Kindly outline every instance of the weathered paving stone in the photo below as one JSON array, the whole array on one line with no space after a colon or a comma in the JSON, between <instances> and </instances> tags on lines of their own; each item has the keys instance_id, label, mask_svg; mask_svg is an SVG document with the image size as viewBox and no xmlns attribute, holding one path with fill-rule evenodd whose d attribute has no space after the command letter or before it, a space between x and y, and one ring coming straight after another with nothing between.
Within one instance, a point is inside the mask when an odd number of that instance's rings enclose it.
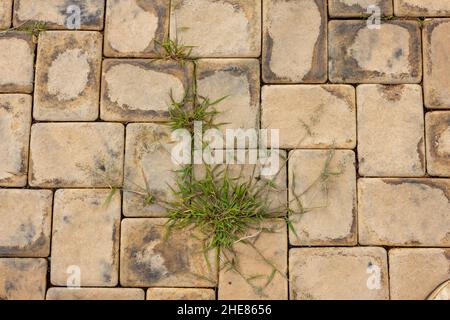
<instances>
[{"instance_id":1,"label":"weathered paving stone","mask_svg":"<svg viewBox=\"0 0 450 320\"><path fill-rule=\"evenodd\" d=\"M147 300L215 300L215 291L212 289L185 288L184 288L149 288L147 291Z\"/></svg>"},{"instance_id":2,"label":"weathered paving stone","mask_svg":"<svg viewBox=\"0 0 450 320\"><path fill-rule=\"evenodd\" d=\"M433 291L433 293L429 296L427 300L450 300L450 280L445 282Z\"/></svg>"},{"instance_id":3,"label":"weathered paving stone","mask_svg":"<svg viewBox=\"0 0 450 320\"><path fill-rule=\"evenodd\" d=\"M45 298L47 267L47 260L38 258L0 258L0 300L44 300Z\"/></svg>"},{"instance_id":4,"label":"weathered paving stone","mask_svg":"<svg viewBox=\"0 0 450 320\"><path fill-rule=\"evenodd\" d=\"M368 11L369 6L377 6L380 10L380 14L383 16L393 16L393 8L391 0L329 0L328 7L329 5L329 13L331 17L362 17L366 15L371 15L372 11L370 10Z\"/></svg>"},{"instance_id":5,"label":"weathered paving stone","mask_svg":"<svg viewBox=\"0 0 450 320\"><path fill-rule=\"evenodd\" d=\"M191 86L193 71L193 64L187 63L183 66L176 62L170 61L154 60L106 59L103 64L101 104L101 119L111 121L126 121L131 122L135 121L139 122L146 121L167 121L169 116L168 110L171 102L170 95L177 101L181 101L185 93Z\"/></svg>"},{"instance_id":6,"label":"weathered paving stone","mask_svg":"<svg viewBox=\"0 0 450 320\"><path fill-rule=\"evenodd\" d=\"M421 17L433 17L450 16L450 3L446 0L394 0L394 10L396 16Z\"/></svg>"},{"instance_id":7,"label":"weathered paving stone","mask_svg":"<svg viewBox=\"0 0 450 320\"><path fill-rule=\"evenodd\" d=\"M368 29L366 20L357 21L353 20L334 20L329 22L329 77L331 82L338 83L381 83L386 84L409 83L420 83L422 74L420 29L417 21L383 21L379 29Z\"/></svg>"},{"instance_id":8,"label":"weathered paving stone","mask_svg":"<svg viewBox=\"0 0 450 320\"><path fill-rule=\"evenodd\" d=\"M31 117L32 101L31 96L18 94L10 95L0 95L0 137L3 137L0 140L0 186L7 187L24 187L27 181L29 140L31 123Z\"/></svg>"},{"instance_id":9,"label":"weathered paving stone","mask_svg":"<svg viewBox=\"0 0 450 320\"><path fill-rule=\"evenodd\" d=\"M281 0L263 0L263 39L262 68L263 78L266 83L324 83L327 79L327 16L325 0L301 0L297 1Z\"/></svg>"},{"instance_id":10,"label":"weathered paving stone","mask_svg":"<svg viewBox=\"0 0 450 320\"><path fill-rule=\"evenodd\" d=\"M121 186L123 181L124 135L124 128L123 124L105 123L40 123L32 126L31 133L30 154L29 185L36 187L102 187Z\"/></svg>"},{"instance_id":11,"label":"weathered paving stone","mask_svg":"<svg viewBox=\"0 0 450 320\"><path fill-rule=\"evenodd\" d=\"M183 45L195 46L192 51L192 55L198 57L259 57L261 50L261 0L220 0L216 1L204 0L175 0L171 1L172 11L171 10L170 34L172 39L178 39Z\"/></svg>"},{"instance_id":12,"label":"weathered paving stone","mask_svg":"<svg viewBox=\"0 0 450 320\"><path fill-rule=\"evenodd\" d=\"M173 231L168 236L166 227L167 219L150 218L148 219L126 219L122 221L120 260L120 285L130 287L215 287L217 280L216 254L214 249L204 254L202 236L199 232L191 230L181 232ZM208 262L204 257L208 255Z\"/></svg>"},{"instance_id":13,"label":"weathered paving stone","mask_svg":"<svg viewBox=\"0 0 450 320\"><path fill-rule=\"evenodd\" d=\"M4 0L0 2L0 30L9 28L11 25L11 21L12 15L11 17L12 10L13 0Z\"/></svg>"},{"instance_id":14,"label":"weathered paving stone","mask_svg":"<svg viewBox=\"0 0 450 320\"><path fill-rule=\"evenodd\" d=\"M26 22L34 22L39 21L45 23L47 29L75 29L76 27L74 16L75 17L77 13L77 9L69 6L77 6L80 10L80 28L77 29L86 30L103 30L104 10L105 4L104 0L48 0L44 1L40 0L16 0L14 6L14 26L16 27Z\"/></svg>"},{"instance_id":15,"label":"weathered paving stone","mask_svg":"<svg viewBox=\"0 0 450 320\"><path fill-rule=\"evenodd\" d=\"M289 273L291 281L290 288L290 300L333 300L337 299L348 300L389 300L389 291L387 261L387 254L385 249L376 247L354 248L299 248L290 250Z\"/></svg>"},{"instance_id":16,"label":"weathered paving stone","mask_svg":"<svg viewBox=\"0 0 450 320\"><path fill-rule=\"evenodd\" d=\"M51 217L52 209L52 191L48 190L0 189L0 197L1 201L0 210L0 256L5 257L47 257L50 252Z\"/></svg>"},{"instance_id":17,"label":"weathered paving stone","mask_svg":"<svg viewBox=\"0 0 450 320\"><path fill-rule=\"evenodd\" d=\"M322 246L337 245L356 245L357 239L356 194L356 180L355 155L353 151L347 150L328 151L324 150L294 150L289 157L289 206L294 212L289 216L296 233L290 230L289 238L292 245L318 245ZM317 184L317 179L326 171L337 174L330 176L326 182ZM317 208L303 214L300 214L302 205L304 209Z\"/></svg>"},{"instance_id":18,"label":"weathered paving stone","mask_svg":"<svg viewBox=\"0 0 450 320\"><path fill-rule=\"evenodd\" d=\"M435 288L450 278L450 249L440 249L436 248L416 249L393 249L389 251L390 288L391 299L398 300L424 300L432 293Z\"/></svg>"},{"instance_id":19,"label":"weathered paving stone","mask_svg":"<svg viewBox=\"0 0 450 320\"><path fill-rule=\"evenodd\" d=\"M257 229L249 231L249 236L258 235L247 240L253 245L251 245L240 242L234 246L237 258L237 271L224 266L220 270L218 296L219 300L263 300L267 299L274 300L287 300L288 296L288 283L285 277L287 270L287 227L285 221L281 219L273 219L263 222L262 227L271 231L264 231L259 234ZM258 276L258 279L250 280L251 286L247 279ZM278 270L274 275L274 266ZM270 279L272 274L273 279Z\"/></svg>"},{"instance_id":20,"label":"weathered paving stone","mask_svg":"<svg viewBox=\"0 0 450 320\"><path fill-rule=\"evenodd\" d=\"M388 176L392 177L421 176L425 174L424 118L423 113L422 87L418 85L395 85L391 86L379 85L359 85L357 91L358 111L357 115L358 131L358 144L359 174L363 176Z\"/></svg>"},{"instance_id":21,"label":"weathered paving stone","mask_svg":"<svg viewBox=\"0 0 450 320\"><path fill-rule=\"evenodd\" d=\"M2 70L0 80L0 93L29 93L33 91L34 65L34 56L35 44L33 43L31 35L23 32L10 32L6 33L0 34L0 70Z\"/></svg>"},{"instance_id":22,"label":"weathered paving stone","mask_svg":"<svg viewBox=\"0 0 450 320\"><path fill-rule=\"evenodd\" d=\"M265 129L279 129L280 147L285 148L354 148L356 144L356 120L355 91L353 87L345 85L291 85L285 86L275 85L263 86L262 93L262 107L261 126Z\"/></svg>"},{"instance_id":23,"label":"weathered paving stone","mask_svg":"<svg viewBox=\"0 0 450 320\"><path fill-rule=\"evenodd\" d=\"M159 57L161 48L158 43L162 43L168 34L169 28L169 14L170 0L113 0L107 2L105 29L105 40L104 55L110 57Z\"/></svg>"},{"instance_id":24,"label":"weathered paving stone","mask_svg":"<svg viewBox=\"0 0 450 320\"><path fill-rule=\"evenodd\" d=\"M136 288L51 288L47 291L46 300L145 300L145 294L144 290Z\"/></svg>"},{"instance_id":25,"label":"weathered paving stone","mask_svg":"<svg viewBox=\"0 0 450 320\"><path fill-rule=\"evenodd\" d=\"M427 143L427 170L430 175L437 176L443 176L450 177L450 112L435 112L427 113L425 118Z\"/></svg>"},{"instance_id":26,"label":"weathered paving stone","mask_svg":"<svg viewBox=\"0 0 450 320\"><path fill-rule=\"evenodd\" d=\"M446 179L359 179L358 184L358 205L359 243L363 245L408 246L450 246L450 201L450 180Z\"/></svg>"},{"instance_id":27,"label":"weathered paving stone","mask_svg":"<svg viewBox=\"0 0 450 320\"><path fill-rule=\"evenodd\" d=\"M111 190L89 189L62 189L56 191L54 203L52 241L51 282L55 285L63 286L71 284L69 277L73 271L73 266L79 267L80 286L114 286L118 284L119 241L121 210L121 199L120 194L116 193L109 198Z\"/></svg>"},{"instance_id":28,"label":"weathered paving stone","mask_svg":"<svg viewBox=\"0 0 450 320\"><path fill-rule=\"evenodd\" d=\"M102 43L102 36L99 32L91 31L47 31L40 36L38 48L38 56L36 66L36 80L33 116L36 120L65 121L89 121L97 119L99 112L100 78Z\"/></svg>"}]
</instances>

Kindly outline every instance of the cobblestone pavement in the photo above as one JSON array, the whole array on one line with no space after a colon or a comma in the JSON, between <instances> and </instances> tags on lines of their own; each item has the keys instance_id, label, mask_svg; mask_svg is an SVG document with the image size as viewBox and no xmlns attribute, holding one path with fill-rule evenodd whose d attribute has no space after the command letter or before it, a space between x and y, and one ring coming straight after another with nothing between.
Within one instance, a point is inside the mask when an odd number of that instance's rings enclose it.
<instances>
[{"instance_id":1,"label":"cobblestone pavement","mask_svg":"<svg viewBox=\"0 0 450 320\"><path fill-rule=\"evenodd\" d=\"M0 29L16 28L33 21L45 22L46 30L37 37L22 31L13 30L0 33L0 299L425 299L450 276L450 0L65 0L0 0ZM299 237L289 231L284 219L278 216L264 222L278 231L261 235L255 244L287 277L276 274L264 293L256 292L235 272L207 266L194 230L182 232L164 241L165 210L156 204L144 207L142 197L126 190L136 184L142 185L142 167L153 190L166 200L172 197L166 184L174 181L172 170L177 168L157 146L170 142L170 128L160 123L168 119L169 90L178 99L195 80L200 94L214 98L229 96L219 107L223 112L220 120L230 128L264 128L280 130L280 148L290 155L288 164L278 184L286 191L276 199L285 205L294 195L293 176L300 177L302 189L317 175L330 149L337 149L330 166L343 170L341 175L331 178L326 207L292 219ZM194 47L192 57L198 58L195 73L193 64L154 59L160 56L158 44L169 34ZM259 256L243 247L237 249L242 265L252 272L271 272ZM111 186L122 187L104 207ZM449 285L442 291L433 298L449 298ZM78 280L81 289L66 288ZM309 121L315 122L313 127L299 125Z\"/></svg>"}]
</instances>

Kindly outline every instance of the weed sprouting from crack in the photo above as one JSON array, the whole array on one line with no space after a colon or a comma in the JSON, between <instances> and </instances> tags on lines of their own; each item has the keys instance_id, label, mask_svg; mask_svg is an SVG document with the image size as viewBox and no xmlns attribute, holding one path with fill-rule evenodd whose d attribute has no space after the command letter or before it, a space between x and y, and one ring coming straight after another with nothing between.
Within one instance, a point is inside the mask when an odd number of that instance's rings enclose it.
<instances>
[{"instance_id":1,"label":"weed sprouting from crack","mask_svg":"<svg viewBox=\"0 0 450 320\"><path fill-rule=\"evenodd\" d=\"M192 60L191 56L194 46L185 45L180 42L177 38L173 40L167 37L162 41L155 41L157 45L161 48L160 55L159 59L166 60L172 60L184 65L188 60Z\"/></svg>"},{"instance_id":2,"label":"weed sprouting from crack","mask_svg":"<svg viewBox=\"0 0 450 320\"><path fill-rule=\"evenodd\" d=\"M37 21L26 21L18 26L6 30L0 31L0 35L2 34L6 34L14 31L25 32L31 35L34 43L38 43L38 38L40 33L46 30L46 24L45 22Z\"/></svg>"}]
</instances>

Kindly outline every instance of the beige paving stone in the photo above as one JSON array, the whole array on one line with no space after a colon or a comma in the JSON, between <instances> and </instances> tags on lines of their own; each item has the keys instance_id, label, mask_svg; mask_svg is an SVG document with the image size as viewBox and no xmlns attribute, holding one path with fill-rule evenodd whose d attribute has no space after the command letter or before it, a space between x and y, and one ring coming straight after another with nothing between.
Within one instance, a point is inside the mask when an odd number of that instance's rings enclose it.
<instances>
[{"instance_id":1,"label":"beige paving stone","mask_svg":"<svg viewBox=\"0 0 450 320\"><path fill-rule=\"evenodd\" d=\"M427 170L430 175L439 176L450 177L450 112L439 111L437 112L431 112L427 113L425 118L426 128L426 136L427 140L426 144L427 148Z\"/></svg>"},{"instance_id":2,"label":"beige paving stone","mask_svg":"<svg viewBox=\"0 0 450 320\"><path fill-rule=\"evenodd\" d=\"M11 95L5 94L0 96L0 137L3 137L0 141L0 186L7 187L24 187L27 181L29 140L31 123L32 98L28 95L16 94Z\"/></svg>"},{"instance_id":3,"label":"beige paving stone","mask_svg":"<svg viewBox=\"0 0 450 320\"><path fill-rule=\"evenodd\" d=\"M144 290L136 288L51 288L47 291L46 300L145 300L145 294Z\"/></svg>"},{"instance_id":4,"label":"beige paving stone","mask_svg":"<svg viewBox=\"0 0 450 320\"><path fill-rule=\"evenodd\" d=\"M193 72L193 67L191 63L188 63L183 66L176 62L159 60L119 59L106 59L103 64L101 104L101 119L111 121L126 121L133 122L154 121L159 122L168 120L169 115L168 111L171 102L170 95L177 101L181 101L191 85Z\"/></svg>"},{"instance_id":5,"label":"beige paving stone","mask_svg":"<svg viewBox=\"0 0 450 320\"><path fill-rule=\"evenodd\" d=\"M393 9L392 0L329 0L328 4L329 8L329 13L331 17L357 17L361 18L374 13L370 10L370 6L377 6L380 10L380 14L383 16L393 16Z\"/></svg>"},{"instance_id":6,"label":"beige paving stone","mask_svg":"<svg viewBox=\"0 0 450 320\"><path fill-rule=\"evenodd\" d=\"M14 26L16 27L28 21L34 22L38 21L45 22L47 29L68 29L95 30L103 30L105 0L79 0L75 1L69 0L15 0L14 9ZM78 6L80 15L80 28L76 28L76 19L78 11L76 7L70 6Z\"/></svg>"},{"instance_id":7,"label":"beige paving stone","mask_svg":"<svg viewBox=\"0 0 450 320\"><path fill-rule=\"evenodd\" d=\"M355 91L353 87L342 85L270 85L262 87L262 107L261 126L265 129L279 129L280 148L346 148L353 149L356 145L356 120Z\"/></svg>"},{"instance_id":8,"label":"beige paving stone","mask_svg":"<svg viewBox=\"0 0 450 320\"><path fill-rule=\"evenodd\" d=\"M38 48L38 56L36 66L36 79L33 115L36 120L65 121L89 121L97 119L99 111L100 77L102 42L102 36L99 32L91 31L47 31L40 36Z\"/></svg>"},{"instance_id":9,"label":"beige paving stone","mask_svg":"<svg viewBox=\"0 0 450 320\"><path fill-rule=\"evenodd\" d=\"M445 282L433 291L433 293L429 296L427 300L450 300L450 280Z\"/></svg>"},{"instance_id":10,"label":"beige paving stone","mask_svg":"<svg viewBox=\"0 0 450 320\"><path fill-rule=\"evenodd\" d=\"M105 38L104 55L110 57L158 57L162 54L159 44L163 42L168 35L169 27L169 18L170 0L113 0L107 2L105 29Z\"/></svg>"},{"instance_id":11,"label":"beige paving stone","mask_svg":"<svg viewBox=\"0 0 450 320\"><path fill-rule=\"evenodd\" d=\"M286 300L288 297L288 283L285 277L287 273L287 227L285 221L281 219L274 219L263 222L262 226L270 231L264 231L255 237L249 239L250 244L238 243L233 247L237 258L237 271L225 265L222 266L219 277L219 281L218 296L219 300ZM256 229L249 232L249 236L253 236L261 231ZM258 279L249 280L247 279L258 276ZM227 261L224 255L221 261ZM228 252L228 259L232 258Z\"/></svg>"},{"instance_id":12,"label":"beige paving stone","mask_svg":"<svg viewBox=\"0 0 450 320\"><path fill-rule=\"evenodd\" d=\"M295 231L290 230L289 237L291 245L318 245L322 246L339 245L356 245L357 241L356 190L356 179L355 156L354 152L350 150L339 150L335 151L321 150L294 150L289 154L289 208L294 211L289 215ZM322 182L317 180L326 172L333 173L327 180ZM302 208L306 210L315 208L301 215Z\"/></svg>"},{"instance_id":13,"label":"beige paving stone","mask_svg":"<svg viewBox=\"0 0 450 320\"><path fill-rule=\"evenodd\" d=\"M122 124L106 123L40 123L32 126L31 132L30 155L29 184L34 187L100 187L121 186L123 179L124 139L124 128Z\"/></svg>"},{"instance_id":14,"label":"beige paving stone","mask_svg":"<svg viewBox=\"0 0 450 320\"><path fill-rule=\"evenodd\" d=\"M50 252L51 219L52 211L52 191L48 190L0 189L0 256L5 257L47 257Z\"/></svg>"},{"instance_id":15,"label":"beige paving stone","mask_svg":"<svg viewBox=\"0 0 450 320\"><path fill-rule=\"evenodd\" d=\"M198 232L189 229L184 232L172 232L167 235L166 223L168 219L151 218L147 219L123 219L122 224L120 259L120 285L130 287L215 287L217 280L216 252L212 250L207 253L203 251L202 235ZM209 265L204 256L208 256Z\"/></svg>"},{"instance_id":16,"label":"beige paving stone","mask_svg":"<svg viewBox=\"0 0 450 320\"><path fill-rule=\"evenodd\" d=\"M215 291L212 289L187 288L186 288L149 288L147 291L147 300L215 300Z\"/></svg>"},{"instance_id":17,"label":"beige paving stone","mask_svg":"<svg viewBox=\"0 0 450 320\"><path fill-rule=\"evenodd\" d=\"M353 248L299 248L290 250L289 270L290 278L290 300L332 300L336 299L345 300L389 300L389 285L387 263L387 254L385 249L377 247Z\"/></svg>"},{"instance_id":18,"label":"beige paving stone","mask_svg":"<svg viewBox=\"0 0 450 320\"><path fill-rule=\"evenodd\" d=\"M422 89L420 85L397 85L393 86L377 85L361 85L357 87L358 114L357 112L359 173L363 176L388 176L392 177L421 176L425 174L424 118L423 111Z\"/></svg>"},{"instance_id":19,"label":"beige paving stone","mask_svg":"<svg viewBox=\"0 0 450 320\"><path fill-rule=\"evenodd\" d=\"M261 50L261 0L220 0L216 1L206 0L173 0L171 3L172 8L171 12L170 33L172 39L177 39L183 44L193 46L192 55L198 57L259 57Z\"/></svg>"},{"instance_id":20,"label":"beige paving stone","mask_svg":"<svg viewBox=\"0 0 450 320\"><path fill-rule=\"evenodd\" d=\"M12 13L13 0L2 0L0 3L0 30L3 29L8 29L11 25L11 21L12 17L11 13Z\"/></svg>"},{"instance_id":21,"label":"beige paving stone","mask_svg":"<svg viewBox=\"0 0 450 320\"><path fill-rule=\"evenodd\" d=\"M446 0L394 0L394 10L396 16L421 17L433 17L450 16L450 3Z\"/></svg>"},{"instance_id":22,"label":"beige paving stone","mask_svg":"<svg viewBox=\"0 0 450 320\"><path fill-rule=\"evenodd\" d=\"M416 248L412 249L391 249L389 253L390 287L391 299L398 300L424 300L433 292L435 288L450 278L450 249L441 249L435 248L419 249Z\"/></svg>"},{"instance_id":23,"label":"beige paving stone","mask_svg":"<svg viewBox=\"0 0 450 320\"><path fill-rule=\"evenodd\" d=\"M366 20L331 20L329 24L329 77L331 82L338 83L378 83L387 84L410 83L419 83L422 77L420 29L417 21L413 20L389 21L383 21L379 29L368 29Z\"/></svg>"},{"instance_id":24,"label":"beige paving stone","mask_svg":"<svg viewBox=\"0 0 450 320\"><path fill-rule=\"evenodd\" d=\"M327 13L325 0L300 0L296 1L282 0L263 0L263 41L262 64L262 75L265 83L324 83L327 79Z\"/></svg>"},{"instance_id":25,"label":"beige paving stone","mask_svg":"<svg viewBox=\"0 0 450 320\"><path fill-rule=\"evenodd\" d=\"M450 194L450 180L446 179L359 179L358 184L358 203L359 243L363 245L406 246L438 246L450 246L450 206L449 202Z\"/></svg>"},{"instance_id":26,"label":"beige paving stone","mask_svg":"<svg viewBox=\"0 0 450 320\"><path fill-rule=\"evenodd\" d=\"M34 56L35 44L33 43L31 35L23 32L10 32L6 33L0 34L0 69L2 72L0 79L0 93L29 93L33 91L34 65Z\"/></svg>"},{"instance_id":27,"label":"beige paving stone","mask_svg":"<svg viewBox=\"0 0 450 320\"><path fill-rule=\"evenodd\" d=\"M0 258L0 300L44 300L45 298L47 266L47 260L39 258Z\"/></svg>"},{"instance_id":28,"label":"beige paving stone","mask_svg":"<svg viewBox=\"0 0 450 320\"><path fill-rule=\"evenodd\" d=\"M90 189L78 190L74 189L56 190L53 218L51 276L51 284L61 286L72 285L71 276L75 277L79 275L80 279L79 286L114 286L118 284L119 243L121 208L121 198L119 193L115 193L108 202L110 190ZM80 269L75 270L75 266Z\"/></svg>"}]
</instances>

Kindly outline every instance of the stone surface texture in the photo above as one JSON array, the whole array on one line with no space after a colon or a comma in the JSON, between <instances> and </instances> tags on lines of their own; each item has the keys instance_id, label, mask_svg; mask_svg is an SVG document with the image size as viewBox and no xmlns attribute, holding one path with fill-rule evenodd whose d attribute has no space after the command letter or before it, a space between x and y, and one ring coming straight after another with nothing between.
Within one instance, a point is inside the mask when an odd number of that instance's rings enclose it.
<instances>
[{"instance_id":1,"label":"stone surface texture","mask_svg":"<svg viewBox=\"0 0 450 320\"><path fill-rule=\"evenodd\" d=\"M394 4L394 10L396 16L421 17L442 17L446 17L450 16L450 3L445 0L393 0Z\"/></svg>"},{"instance_id":2,"label":"stone surface texture","mask_svg":"<svg viewBox=\"0 0 450 320\"><path fill-rule=\"evenodd\" d=\"M0 2L0 30L4 29L8 29L11 25L12 16L12 12L13 0L4 0Z\"/></svg>"},{"instance_id":3,"label":"stone surface texture","mask_svg":"<svg viewBox=\"0 0 450 320\"><path fill-rule=\"evenodd\" d=\"M142 289L132 288L63 288L51 288L47 291L46 300L145 300L145 293Z\"/></svg>"},{"instance_id":4,"label":"stone surface texture","mask_svg":"<svg viewBox=\"0 0 450 320\"><path fill-rule=\"evenodd\" d=\"M333 18L350 17L361 18L366 15L370 15L377 12L377 8L380 9L379 13L383 16L392 16L393 12L393 7L392 0L329 0L328 4L330 16Z\"/></svg>"},{"instance_id":5,"label":"stone surface texture","mask_svg":"<svg viewBox=\"0 0 450 320\"><path fill-rule=\"evenodd\" d=\"M450 112L446 111L438 111L436 112L430 112L426 114L425 122L426 126L427 165L427 172L431 175L435 176L450 177Z\"/></svg>"},{"instance_id":6,"label":"stone surface texture","mask_svg":"<svg viewBox=\"0 0 450 320\"><path fill-rule=\"evenodd\" d=\"M149 288L147 291L147 300L215 300L215 294L214 290L210 289L185 288Z\"/></svg>"}]
</instances>

